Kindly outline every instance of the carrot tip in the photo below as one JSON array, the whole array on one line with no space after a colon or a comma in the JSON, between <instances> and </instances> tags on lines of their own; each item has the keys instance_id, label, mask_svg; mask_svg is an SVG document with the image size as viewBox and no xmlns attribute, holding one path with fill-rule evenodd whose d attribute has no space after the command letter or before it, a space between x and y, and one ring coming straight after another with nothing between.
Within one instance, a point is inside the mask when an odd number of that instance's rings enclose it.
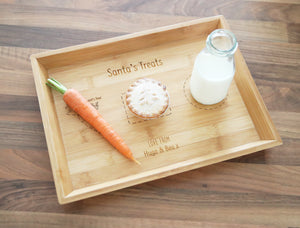
<instances>
[{"instance_id":1,"label":"carrot tip","mask_svg":"<svg viewBox=\"0 0 300 228\"><path fill-rule=\"evenodd\" d=\"M137 160L134 158L132 158L133 161L139 165L141 165L141 163Z\"/></svg>"}]
</instances>

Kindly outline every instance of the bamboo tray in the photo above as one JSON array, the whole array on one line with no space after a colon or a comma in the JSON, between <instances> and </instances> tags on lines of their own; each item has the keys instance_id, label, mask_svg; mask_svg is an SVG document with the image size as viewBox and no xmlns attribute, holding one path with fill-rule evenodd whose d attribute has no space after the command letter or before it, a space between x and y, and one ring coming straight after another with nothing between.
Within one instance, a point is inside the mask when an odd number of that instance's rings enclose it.
<instances>
[{"instance_id":1,"label":"bamboo tray","mask_svg":"<svg viewBox=\"0 0 300 228\"><path fill-rule=\"evenodd\" d=\"M211 106L203 106L194 101L190 94L188 82L196 55L205 45L205 40L208 34L218 28L229 28L223 16L217 16L192 21L109 39L37 54L31 56L32 66L53 173L59 202L64 204L163 177L208 165L251 153L281 144L281 139L274 126L240 51L236 52L236 74L226 99L218 104ZM132 149L134 155L143 165L139 166L125 158L120 154L96 132L66 106L60 94L46 87L45 83L48 77L54 77L69 88L74 87L95 106L101 114L115 129ZM131 114L124 103L124 94L131 83L141 77L149 77L161 81L167 86L171 102L170 108L164 116L155 120L145 121L138 119Z\"/></svg>"}]
</instances>

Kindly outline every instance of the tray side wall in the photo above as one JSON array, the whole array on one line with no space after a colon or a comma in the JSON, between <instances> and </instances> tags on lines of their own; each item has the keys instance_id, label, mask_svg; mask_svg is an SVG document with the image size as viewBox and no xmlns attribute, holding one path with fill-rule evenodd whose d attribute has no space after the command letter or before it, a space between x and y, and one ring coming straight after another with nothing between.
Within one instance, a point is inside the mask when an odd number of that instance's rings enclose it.
<instances>
[{"instance_id":1,"label":"tray side wall","mask_svg":"<svg viewBox=\"0 0 300 228\"><path fill-rule=\"evenodd\" d=\"M236 65L236 72L235 80L240 93L243 99L254 124L259 135L262 140L274 140L274 146L282 144L282 141L278 132L276 129L264 102L261 96L245 61L239 49L238 49L235 55ZM222 15L220 18L219 28L230 29L230 27L225 18Z\"/></svg>"},{"instance_id":2,"label":"tray side wall","mask_svg":"<svg viewBox=\"0 0 300 228\"><path fill-rule=\"evenodd\" d=\"M144 31L122 36L89 43L70 47L36 54L35 57L38 58L40 63L47 69L60 67L75 64L81 62L82 60L87 61L108 56L118 55L129 51L133 51L148 48L154 46L160 45L165 43L177 41L185 39L189 39L200 35L207 34L216 29L219 23L220 16L214 16L216 17L205 18L163 27Z\"/></svg>"},{"instance_id":3,"label":"tray side wall","mask_svg":"<svg viewBox=\"0 0 300 228\"><path fill-rule=\"evenodd\" d=\"M45 84L48 77L48 74L44 67L39 63L37 59L32 56L31 60L35 83L38 96L39 103L44 129L49 153L50 161L59 203L63 204L65 196L70 193L73 189L70 176L64 147L61 133L56 112L52 95L50 89L45 89Z\"/></svg>"}]
</instances>

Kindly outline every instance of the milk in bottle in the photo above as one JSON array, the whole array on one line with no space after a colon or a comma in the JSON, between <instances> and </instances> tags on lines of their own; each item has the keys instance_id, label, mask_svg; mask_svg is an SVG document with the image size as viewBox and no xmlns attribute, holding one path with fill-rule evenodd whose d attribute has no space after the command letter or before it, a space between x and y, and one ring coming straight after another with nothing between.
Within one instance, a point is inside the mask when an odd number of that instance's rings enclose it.
<instances>
[{"instance_id":1,"label":"milk in bottle","mask_svg":"<svg viewBox=\"0 0 300 228\"><path fill-rule=\"evenodd\" d=\"M231 83L235 73L235 69L234 54L236 50L238 45L234 34L227 30L221 29L217 29L211 33L208 37L206 41L206 46L197 56L195 60L191 78L190 83L190 87L191 93L195 100L202 104L209 105L215 104L223 100L226 96Z\"/></svg>"}]
</instances>

